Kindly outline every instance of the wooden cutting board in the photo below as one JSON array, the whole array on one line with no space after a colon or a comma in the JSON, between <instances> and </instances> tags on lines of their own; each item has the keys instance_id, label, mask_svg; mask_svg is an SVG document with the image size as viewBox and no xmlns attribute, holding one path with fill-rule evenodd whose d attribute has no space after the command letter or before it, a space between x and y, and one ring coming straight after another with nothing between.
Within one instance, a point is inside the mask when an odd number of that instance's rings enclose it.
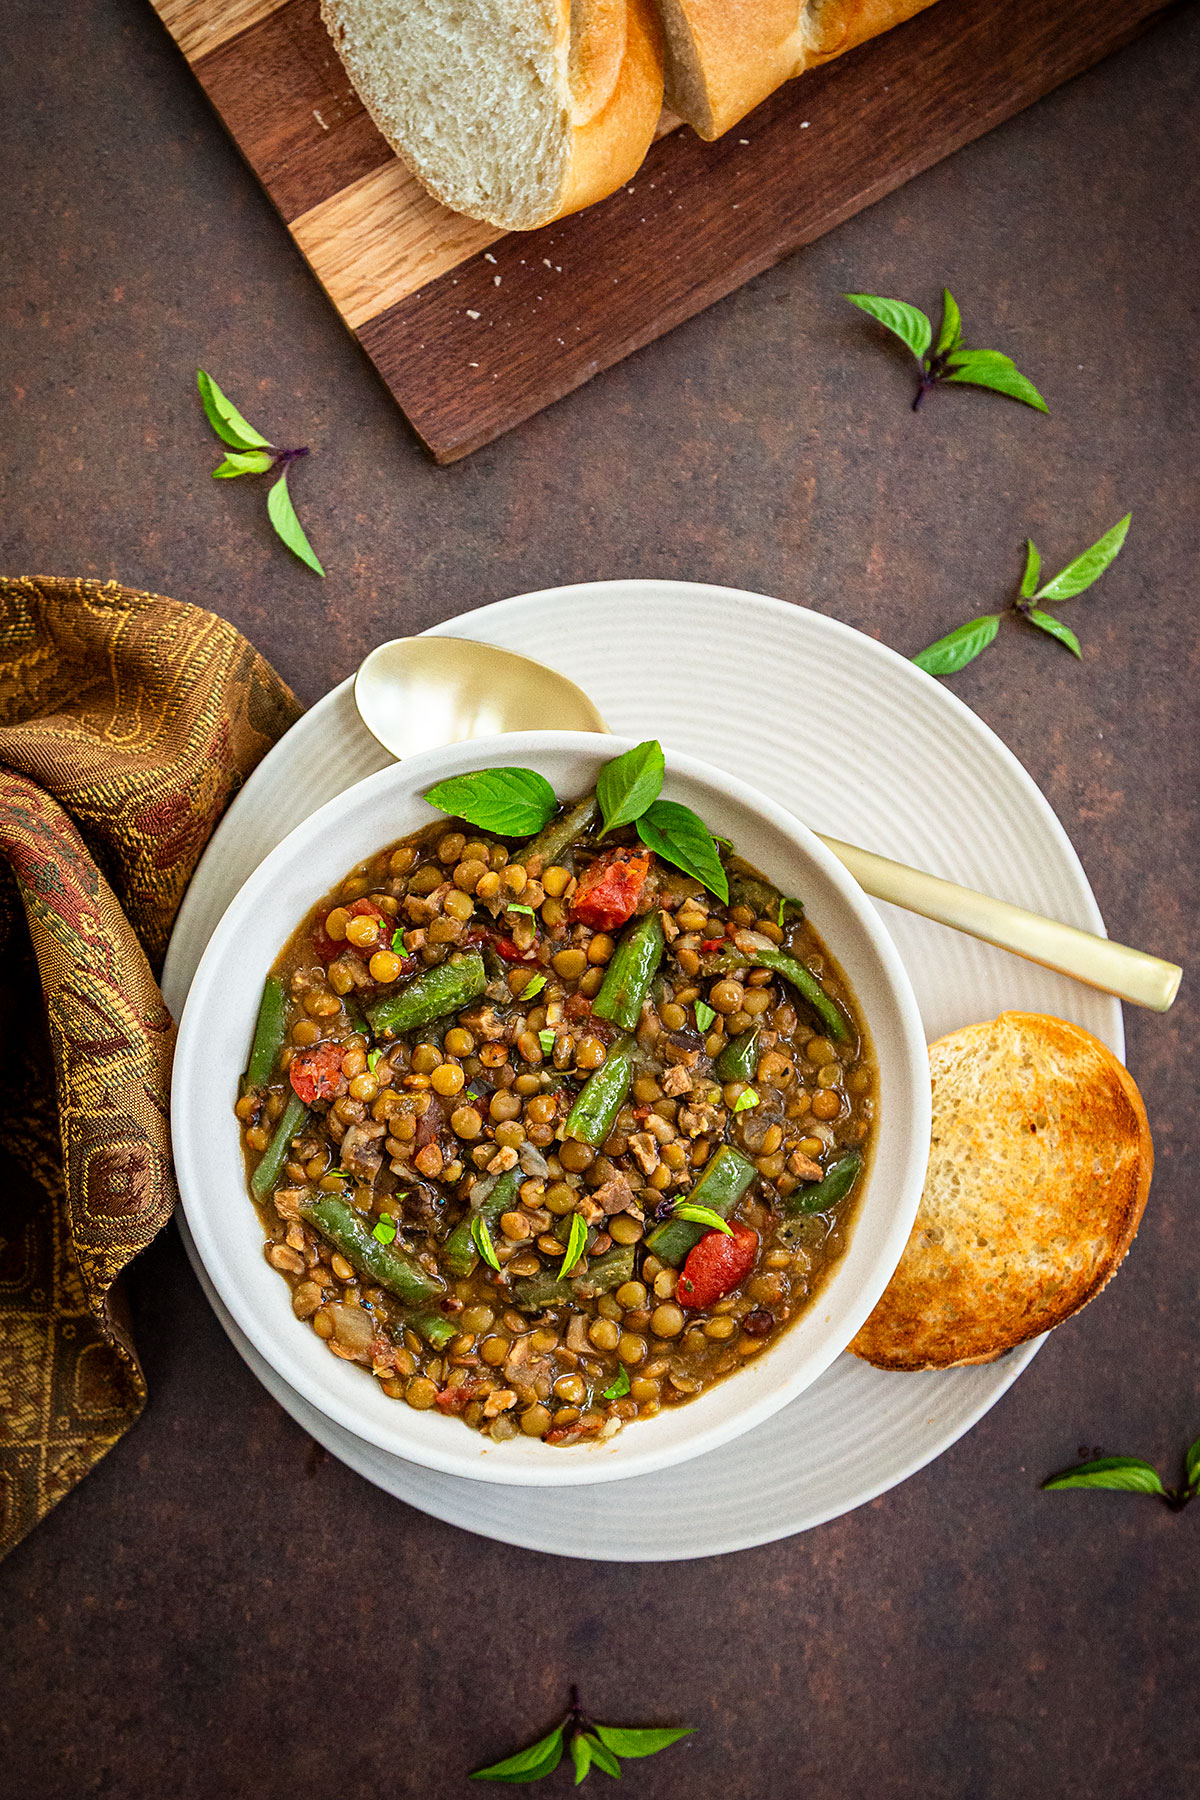
<instances>
[{"instance_id":1,"label":"wooden cutting board","mask_svg":"<svg viewBox=\"0 0 1200 1800\"><path fill-rule=\"evenodd\" d=\"M320 19L318 0L153 0L162 18L331 299L436 460L447 464L483 445L1125 44L1171 6L1166 0L942 0L904 25L785 87L722 139L708 146L669 119L635 180L604 203L537 232L506 234L451 213L432 200L387 147L350 85Z\"/></svg>"}]
</instances>

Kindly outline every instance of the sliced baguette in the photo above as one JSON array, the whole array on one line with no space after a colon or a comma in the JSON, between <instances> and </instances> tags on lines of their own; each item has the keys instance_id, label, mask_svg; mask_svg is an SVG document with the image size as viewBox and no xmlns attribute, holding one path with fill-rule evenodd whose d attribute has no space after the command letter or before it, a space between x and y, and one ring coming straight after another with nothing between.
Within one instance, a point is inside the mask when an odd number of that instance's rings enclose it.
<instances>
[{"instance_id":1,"label":"sliced baguette","mask_svg":"<svg viewBox=\"0 0 1200 1800\"><path fill-rule=\"evenodd\" d=\"M991 1022L967 1027L931 1045L933 1116L930 1160L917 1220L893 1279L850 1349L880 1368L912 1371L985 1363L1065 1320L1098 1294L1123 1259L1141 1220L1152 1175L1153 1151L1145 1109L1134 1081L1108 1048L1083 1028L1049 1016L1008 1012Z\"/></svg>"},{"instance_id":2,"label":"sliced baguette","mask_svg":"<svg viewBox=\"0 0 1200 1800\"><path fill-rule=\"evenodd\" d=\"M435 197L455 211L509 230L533 229L603 198L636 173L653 138L663 97L661 33L649 0L421 0L322 0L322 14L352 83L383 136Z\"/></svg>"},{"instance_id":3,"label":"sliced baguette","mask_svg":"<svg viewBox=\"0 0 1200 1800\"><path fill-rule=\"evenodd\" d=\"M696 0L659 0L666 40L666 98L669 109L690 124L702 138L710 140L722 135L784 82L851 49L921 11L933 0L698 0Z\"/></svg>"}]
</instances>

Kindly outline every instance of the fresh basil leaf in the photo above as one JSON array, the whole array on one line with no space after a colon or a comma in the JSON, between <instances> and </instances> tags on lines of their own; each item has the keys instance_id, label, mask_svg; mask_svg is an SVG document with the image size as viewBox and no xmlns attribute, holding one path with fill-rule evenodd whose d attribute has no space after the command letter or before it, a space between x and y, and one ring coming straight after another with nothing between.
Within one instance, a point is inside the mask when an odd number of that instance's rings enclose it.
<instances>
[{"instance_id":1,"label":"fresh basil leaf","mask_svg":"<svg viewBox=\"0 0 1200 1800\"><path fill-rule=\"evenodd\" d=\"M694 1728L624 1728L596 1725L596 1734L604 1745L618 1755L627 1758L647 1757L655 1754L694 1732Z\"/></svg>"},{"instance_id":2,"label":"fresh basil leaf","mask_svg":"<svg viewBox=\"0 0 1200 1800\"><path fill-rule=\"evenodd\" d=\"M728 880L711 833L702 820L689 808L677 802L660 800L651 804L637 820L637 831L644 845L670 863L699 880L724 903L729 903Z\"/></svg>"},{"instance_id":3,"label":"fresh basil leaf","mask_svg":"<svg viewBox=\"0 0 1200 1800\"><path fill-rule=\"evenodd\" d=\"M372 1236L382 1244L386 1245L394 1242L396 1235L396 1225L394 1219L385 1216L380 1218L372 1228Z\"/></svg>"},{"instance_id":4,"label":"fresh basil leaf","mask_svg":"<svg viewBox=\"0 0 1200 1800\"><path fill-rule=\"evenodd\" d=\"M374 1073L383 1054L383 1050L377 1047L367 1052L367 1067L370 1072Z\"/></svg>"},{"instance_id":5,"label":"fresh basil leaf","mask_svg":"<svg viewBox=\"0 0 1200 1800\"><path fill-rule=\"evenodd\" d=\"M1027 553L1025 567L1020 586L1021 598L1035 598L1035 590L1041 567L1041 557L1032 539L1027 539Z\"/></svg>"},{"instance_id":6,"label":"fresh basil leaf","mask_svg":"<svg viewBox=\"0 0 1200 1800\"><path fill-rule=\"evenodd\" d=\"M1111 564L1119 553L1127 535L1132 515L1128 514L1088 549L1070 563L1038 592L1036 598L1048 602L1054 602L1075 596L1090 587Z\"/></svg>"},{"instance_id":7,"label":"fresh basil leaf","mask_svg":"<svg viewBox=\"0 0 1200 1800\"><path fill-rule=\"evenodd\" d=\"M929 318L917 308L907 303L884 297L866 294L846 293L844 297L876 320L903 341L920 363L930 348L932 338L932 327Z\"/></svg>"},{"instance_id":8,"label":"fresh basil leaf","mask_svg":"<svg viewBox=\"0 0 1200 1800\"><path fill-rule=\"evenodd\" d=\"M205 412L211 426L221 440L235 450L243 451L259 448L270 448L269 441L250 425L228 399L216 383L203 369L197 370L197 385Z\"/></svg>"},{"instance_id":9,"label":"fresh basil leaf","mask_svg":"<svg viewBox=\"0 0 1200 1800\"><path fill-rule=\"evenodd\" d=\"M560 1274L565 1277L575 1268L584 1252L587 1241L587 1225L578 1212L572 1214L567 1242L560 1267Z\"/></svg>"},{"instance_id":10,"label":"fresh basil leaf","mask_svg":"<svg viewBox=\"0 0 1200 1800\"><path fill-rule=\"evenodd\" d=\"M391 948L394 953L401 955L405 954L405 933L403 928L398 928L392 933L391 944Z\"/></svg>"},{"instance_id":11,"label":"fresh basil leaf","mask_svg":"<svg viewBox=\"0 0 1200 1800\"><path fill-rule=\"evenodd\" d=\"M499 1762L472 1773L470 1779L495 1780L510 1782L530 1781L543 1778L557 1767L563 1752L563 1725L561 1724L534 1745Z\"/></svg>"},{"instance_id":12,"label":"fresh basil leaf","mask_svg":"<svg viewBox=\"0 0 1200 1800\"><path fill-rule=\"evenodd\" d=\"M623 1364L618 1370L611 1383L602 1390L602 1397L612 1400L627 1395L630 1391L630 1378L626 1368Z\"/></svg>"},{"instance_id":13,"label":"fresh basil leaf","mask_svg":"<svg viewBox=\"0 0 1200 1800\"><path fill-rule=\"evenodd\" d=\"M1029 379L1020 372L1010 357L995 350L958 350L953 353L954 359L942 378L944 381L980 386L1011 397L1045 413L1049 411L1047 404Z\"/></svg>"},{"instance_id":14,"label":"fresh basil leaf","mask_svg":"<svg viewBox=\"0 0 1200 1800\"><path fill-rule=\"evenodd\" d=\"M575 1771L574 1782L576 1786L580 1785L589 1771L592 1759L591 1749L587 1734L577 1732L570 1740L570 1752Z\"/></svg>"},{"instance_id":15,"label":"fresh basil leaf","mask_svg":"<svg viewBox=\"0 0 1200 1800\"><path fill-rule=\"evenodd\" d=\"M547 977L543 974L536 974L525 986L518 997L522 999L531 999L537 996L546 987ZM553 1043L553 1032L550 1037Z\"/></svg>"},{"instance_id":16,"label":"fresh basil leaf","mask_svg":"<svg viewBox=\"0 0 1200 1800\"><path fill-rule=\"evenodd\" d=\"M621 1766L615 1755L594 1734L588 1733L586 1739L593 1764L615 1779L621 1779Z\"/></svg>"},{"instance_id":17,"label":"fresh basil leaf","mask_svg":"<svg viewBox=\"0 0 1200 1800\"><path fill-rule=\"evenodd\" d=\"M531 917L536 917L535 909L529 905L512 903L505 908L507 912L527 915Z\"/></svg>"},{"instance_id":18,"label":"fresh basil leaf","mask_svg":"<svg viewBox=\"0 0 1200 1800\"><path fill-rule=\"evenodd\" d=\"M730 1236L734 1235L730 1226L718 1213L703 1205L680 1201L673 1209L673 1217L702 1225Z\"/></svg>"},{"instance_id":19,"label":"fresh basil leaf","mask_svg":"<svg viewBox=\"0 0 1200 1800\"><path fill-rule=\"evenodd\" d=\"M738 1097L733 1108L735 1114L754 1108L760 1103L760 1095L751 1087L746 1087Z\"/></svg>"},{"instance_id":20,"label":"fresh basil leaf","mask_svg":"<svg viewBox=\"0 0 1200 1800\"><path fill-rule=\"evenodd\" d=\"M556 1040L556 1034L553 1028L546 1027L538 1032L538 1038L543 1056L550 1055L553 1051Z\"/></svg>"},{"instance_id":21,"label":"fresh basil leaf","mask_svg":"<svg viewBox=\"0 0 1200 1800\"><path fill-rule=\"evenodd\" d=\"M470 1234L483 1261L495 1270L499 1271L501 1266L492 1241L486 1220L481 1212L475 1214L471 1221Z\"/></svg>"},{"instance_id":22,"label":"fresh basil leaf","mask_svg":"<svg viewBox=\"0 0 1200 1800\"><path fill-rule=\"evenodd\" d=\"M915 665L931 675L943 675L956 673L968 664L993 642L999 629L1000 615L990 614L968 621L932 644L911 659Z\"/></svg>"},{"instance_id":23,"label":"fresh basil leaf","mask_svg":"<svg viewBox=\"0 0 1200 1800\"><path fill-rule=\"evenodd\" d=\"M458 816L481 829L492 831L504 836L525 837L540 831L557 809L557 801L553 788L543 775L531 770L511 766L477 771L444 780L427 790L425 797L429 804L452 816Z\"/></svg>"},{"instance_id":24,"label":"fresh basil leaf","mask_svg":"<svg viewBox=\"0 0 1200 1800\"><path fill-rule=\"evenodd\" d=\"M259 474L267 472L272 466L274 459L268 451L253 450L245 452L231 452L212 472L213 479L228 479L250 474Z\"/></svg>"},{"instance_id":25,"label":"fresh basil leaf","mask_svg":"<svg viewBox=\"0 0 1200 1800\"><path fill-rule=\"evenodd\" d=\"M696 1001L694 1008L694 1013L696 1024L699 1030L707 1032L716 1019L716 1012L709 1004L703 1001Z\"/></svg>"},{"instance_id":26,"label":"fresh basil leaf","mask_svg":"<svg viewBox=\"0 0 1200 1800\"><path fill-rule=\"evenodd\" d=\"M1165 1492L1160 1477L1152 1465L1139 1458L1113 1457L1086 1462L1049 1479L1042 1484L1044 1490L1075 1488L1093 1488L1145 1493L1163 1496Z\"/></svg>"},{"instance_id":27,"label":"fresh basil leaf","mask_svg":"<svg viewBox=\"0 0 1200 1800\"><path fill-rule=\"evenodd\" d=\"M1193 1491L1200 1487L1200 1437L1187 1450L1185 1467L1187 1484Z\"/></svg>"},{"instance_id":28,"label":"fresh basil leaf","mask_svg":"<svg viewBox=\"0 0 1200 1800\"><path fill-rule=\"evenodd\" d=\"M943 313L941 325L934 353L940 355L958 348L961 341L961 318L960 309L948 288L943 288Z\"/></svg>"},{"instance_id":29,"label":"fresh basil leaf","mask_svg":"<svg viewBox=\"0 0 1200 1800\"><path fill-rule=\"evenodd\" d=\"M633 823L661 793L665 769L663 750L657 740L646 740L606 764L598 777L595 791L605 823L601 835L622 825Z\"/></svg>"},{"instance_id":30,"label":"fresh basil leaf","mask_svg":"<svg viewBox=\"0 0 1200 1800\"><path fill-rule=\"evenodd\" d=\"M267 500L268 515L277 535L296 556L323 579L325 573L311 546L294 510L287 484L286 469L269 490Z\"/></svg>"},{"instance_id":31,"label":"fresh basil leaf","mask_svg":"<svg viewBox=\"0 0 1200 1800\"><path fill-rule=\"evenodd\" d=\"M1033 608L1025 616L1036 626L1061 642L1078 658L1082 659L1082 651L1076 634L1056 617L1038 608Z\"/></svg>"},{"instance_id":32,"label":"fresh basil leaf","mask_svg":"<svg viewBox=\"0 0 1200 1800\"><path fill-rule=\"evenodd\" d=\"M781 896L778 904L776 924L778 928L782 930L788 909L794 909L795 916L802 917L804 913L804 903L794 897Z\"/></svg>"}]
</instances>

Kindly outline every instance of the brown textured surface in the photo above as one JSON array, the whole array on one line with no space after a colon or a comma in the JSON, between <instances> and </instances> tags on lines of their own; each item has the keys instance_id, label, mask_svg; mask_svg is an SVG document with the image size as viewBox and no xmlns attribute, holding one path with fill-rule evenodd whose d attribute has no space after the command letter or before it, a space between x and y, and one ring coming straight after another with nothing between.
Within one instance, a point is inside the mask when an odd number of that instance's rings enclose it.
<instances>
[{"instance_id":1,"label":"brown textured surface","mask_svg":"<svg viewBox=\"0 0 1200 1800\"><path fill-rule=\"evenodd\" d=\"M310 700L377 641L528 587L626 572L728 581L817 606L908 651L1011 591L1026 531L1059 562L1133 506L1129 547L1093 596L1070 603L1085 662L1014 628L954 686L1013 746L1066 820L1114 934L1197 966L1197 426L1196 219L1200 206L1200 13L1192 9L502 441L449 471L432 467L330 309L142 0L96 0L71 14L10 3L4 72L2 567L98 573L219 606ZM1150 1455L1174 1476L1180 1447L1200 1430L1195 975L1171 1014L1129 1016L1129 1054L1154 1126L1159 1168L1138 1242L1105 1296L1059 1332L1007 1397L952 1451L888 1496L803 1538L718 1561L656 1569L566 1563L475 1540L396 1505L317 1452L243 1369L196 1290L172 1231L134 1269L130 1297L153 1400L137 1428L0 1568L0 1769L20 1800L438 1797L470 1794L461 1773L551 1719L572 1676L609 1717L687 1719L704 1728L690 1744L630 1771L623 1791L652 1800L1010 1800L1173 1800L1196 1791L1200 1505L1178 1516L1137 1497L1038 1493L1035 1483L1086 1445ZM939 394L913 419L908 368L836 294L867 286L931 304L949 280L978 339L1011 352L1050 397L1050 418L967 392ZM313 444L295 494L330 579L321 584L277 548L249 484L211 484L212 446L191 389L198 360L286 441ZM797 695L797 729L826 730L816 694Z\"/></svg>"}]
</instances>

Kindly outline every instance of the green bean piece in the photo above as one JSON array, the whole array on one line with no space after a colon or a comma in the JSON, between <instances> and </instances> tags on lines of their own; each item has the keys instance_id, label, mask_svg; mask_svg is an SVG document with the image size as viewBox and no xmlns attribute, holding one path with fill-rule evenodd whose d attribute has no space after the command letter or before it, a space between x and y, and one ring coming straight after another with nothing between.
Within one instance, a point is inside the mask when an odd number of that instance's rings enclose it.
<instances>
[{"instance_id":1,"label":"green bean piece","mask_svg":"<svg viewBox=\"0 0 1200 1800\"><path fill-rule=\"evenodd\" d=\"M568 1114L563 1135L594 1147L601 1145L610 1134L616 1117L628 1094L632 1080L636 1042L630 1035L617 1041L609 1050L606 1060L588 1078Z\"/></svg>"},{"instance_id":2,"label":"green bean piece","mask_svg":"<svg viewBox=\"0 0 1200 1800\"><path fill-rule=\"evenodd\" d=\"M690 1204L703 1205L727 1220L756 1177L757 1171L753 1163L736 1149L727 1145L718 1149L706 1165L699 1179L689 1193L679 1196ZM691 1249L706 1235L708 1228L685 1220L669 1219L653 1231L645 1241L647 1247L663 1262L676 1266L682 1263Z\"/></svg>"},{"instance_id":3,"label":"green bean piece","mask_svg":"<svg viewBox=\"0 0 1200 1800\"><path fill-rule=\"evenodd\" d=\"M515 1204L523 1175L516 1167L500 1175L478 1207L473 1206L451 1233L442 1251L442 1261L452 1274L459 1277L470 1276L478 1261L478 1254L471 1235L472 1222L476 1216L482 1216L490 1229Z\"/></svg>"},{"instance_id":4,"label":"green bean piece","mask_svg":"<svg viewBox=\"0 0 1200 1800\"><path fill-rule=\"evenodd\" d=\"M614 1245L611 1249L593 1260L586 1271L572 1279L563 1279L548 1271L518 1283L514 1287L514 1303L520 1311L539 1312L554 1306L570 1304L580 1299L588 1299L614 1290L633 1278L635 1267L634 1246Z\"/></svg>"},{"instance_id":5,"label":"green bean piece","mask_svg":"<svg viewBox=\"0 0 1200 1800\"><path fill-rule=\"evenodd\" d=\"M840 1008L826 993L818 979L795 957L779 950L755 949L749 952L728 951L721 954L718 965L721 969L730 970L747 967L764 967L776 973L791 984L817 1015L830 1036L838 1041L846 1041L850 1035L848 1023Z\"/></svg>"},{"instance_id":6,"label":"green bean piece","mask_svg":"<svg viewBox=\"0 0 1200 1800\"><path fill-rule=\"evenodd\" d=\"M649 992L664 951L664 934L660 910L655 908L627 926L607 967L602 985L593 1003L593 1014L631 1031L637 1026L643 1004Z\"/></svg>"},{"instance_id":7,"label":"green bean piece","mask_svg":"<svg viewBox=\"0 0 1200 1800\"><path fill-rule=\"evenodd\" d=\"M814 1186L796 1190L781 1201L782 1209L789 1215L816 1214L826 1212L848 1196L858 1181L863 1165L863 1155L857 1150L850 1150L835 1161L826 1171L821 1181Z\"/></svg>"},{"instance_id":8,"label":"green bean piece","mask_svg":"<svg viewBox=\"0 0 1200 1800\"><path fill-rule=\"evenodd\" d=\"M323 1194L300 1204L301 1216L327 1239L361 1275L367 1276L406 1305L426 1307L444 1291L444 1282L426 1272L417 1261L395 1245L380 1243L357 1211L335 1195Z\"/></svg>"},{"instance_id":9,"label":"green bean piece","mask_svg":"<svg viewBox=\"0 0 1200 1800\"><path fill-rule=\"evenodd\" d=\"M541 857L543 868L555 863L581 838L592 828L600 814L594 790L576 803L557 814L530 843L511 860L524 867L534 856Z\"/></svg>"},{"instance_id":10,"label":"green bean piece","mask_svg":"<svg viewBox=\"0 0 1200 1800\"><path fill-rule=\"evenodd\" d=\"M759 1028L754 1028L730 1041L717 1057L714 1066L715 1073L723 1081L740 1081L749 1083L754 1080L757 1068Z\"/></svg>"},{"instance_id":11,"label":"green bean piece","mask_svg":"<svg viewBox=\"0 0 1200 1800\"><path fill-rule=\"evenodd\" d=\"M449 961L425 970L412 979L401 991L386 997L367 1009L367 1019L376 1038L387 1032L398 1034L419 1028L467 1005L484 993L488 978L479 950L472 949L456 961Z\"/></svg>"},{"instance_id":12,"label":"green bean piece","mask_svg":"<svg viewBox=\"0 0 1200 1800\"><path fill-rule=\"evenodd\" d=\"M273 1071L286 1032L286 1000L283 983L279 977L269 976L265 983L256 1022L248 1064L241 1085L241 1092L266 1085Z\"/></svg>"},{"instance_id":13,"label":"green bean piece","mask_svg":"<svg viewBox=\"0 0 1200 1800\"><path fill-rule=\"evenodd\" d=\"M308 1109L296 1094L292 1093L276 1127L275 1132L255 1169L251 1178L251 1191L257 1199L262 1200L272 1191L285 1162L293 1139L301 1132L308 1118Z\"/></svg>"},{"instance_id":14,"label":"green bean piece","mask_svg":"<svg viewBox=\"0 0 1200 1800\"><path fill-rule=\"evenodd\" d=\"M424 1339L435 1350L443 1350L459 1333L459 1327L450 1320L437 1313L426 1313L414 1316L406 1322L406 1328L412 1330Z\"/></svg>"},{"instance_id":15,"label":"green bean piece","mask_svg":"<svg viewBox=\"0 0 1200 1800\"><path fill-rule=\"evenodd\" d=\"M803 912L802 903L790 897L785 897L775 886L737 858L731 858L726 864L731 906L747 906L755 912L756 916L768 919L775 924L780 924L780 909L782 905L784 916L800 917Z\"/></svg>"}]
</instances>

